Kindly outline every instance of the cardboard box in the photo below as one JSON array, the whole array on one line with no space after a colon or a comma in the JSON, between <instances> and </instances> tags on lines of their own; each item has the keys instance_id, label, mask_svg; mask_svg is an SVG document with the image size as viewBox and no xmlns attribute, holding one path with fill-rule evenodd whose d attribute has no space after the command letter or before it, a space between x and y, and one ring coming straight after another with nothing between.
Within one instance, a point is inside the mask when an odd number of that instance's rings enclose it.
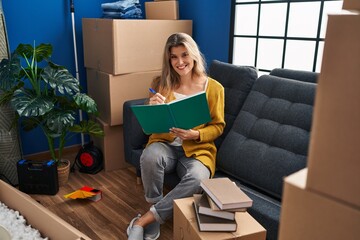
<instances>
[{"instance_id":1,"label":"cardboard box","mask_svg":"<svg viewBox=\"0 0 360 240\"><path fill-rule=\"evenodd\" d=\"M337 240L341 239L352 240L359 239L360 233L360 210L349 206L326 196L312 191L306 188L307 169L304 169L285 178L283 198L282 199L282 206L279 231L279 240L293 240L316 239Z\"/></svg>"},{"instance_id":2,"label":"cardboard box","mask_svg":"<svg viewBox=\"0 0 360 240\"><path fill-rule=\"evenodd\" d=\"M142 72L118 75L113 75L91 69L87 69L87 78L88 94L94 99L97 104L100 118L111 126L119 125L123 123L123 103L128 100L134 99L145 98L149 97L149 88L154 77L161 75L161 70L156 71Z\"/></svg>"},{"instance_id":3,"label":"cardboard box","mask_svg":"<svg viewBox=\"0 0 360 240\"><path fill-rule=\"evenodd\" d=\"M307 187L313 190L327 195L347 203L360 209L360 150L359 146L360 124L360 77L360 17L359 13L342 14L333 14L329 15L323 55L322 66L318 84L314 108L313 121L310 142L308 162L308 178Z\"/></svg>"},{"instance_id":4,"label":"cardboard box","mask_svg":"<svg viewBox=\"0 0 360 240\"><path fill-rule=\"evenodd\" d=\"M246 212L237 212L235 217L238 224L238 228L236 232L199 232L196 218L193 206L193 199L191 196L190 198L186 198L174 200L174 205L173 234L174 240L228 240L232 239L241 240L265 240L266 236L266 231L251 215Z\"/></svg>"},{"instance_id":5,"label":"cardboard box","mask_svg":"<svg viewBox=\"0 0 360 240\"><path fill-rule=\"evenodd\" d=\"M350 10L360 10L360 0L344 0L343 3L343 9Z\"/></svg>"},{"instance_id":6,"label":"cardboard box","mask_svg":"<svg viewBox=\"0 0 360 240\"><path fill-rule=\"evenodd\" d=\"M0 180L0 201L4 203L8 208L18 211L26 220L26 224L31 226L39 231L43 237L47 237L53 240L61 240L66 239L70 240L81 239L90 239L90 238L56 215L50 211L33 199L28 195L20 191L6 183Z\"/></svg>"},{"instance_id":7,"label":"cardboard box","mask_svg":"<svg viewBox=\"0 0 360 240\"><path fill-rule=\"evenodd\" d=\"M100 148L103 154L104 162L104 170L109 171L121 169L126 168L130 166L125 160L124 152L123 129L123 125L111 126L98 117L95 121L99 123L105 135L104 137L92 137L94 145Z\"/></svg>"},{"instance_id":8,"label":"cardboard box","mask_svg":"<svg viewBox=\"0 0 360 240\"><path fill-rule=\"evenodd\" d=\"M178 20L179 18L179 8L178 1L163 1L159 2L145 2L145 7L146 19L157 19L174 20Z\"/></svg>"},{"instance_id":9,"label":"cardboard box","mask_svg":"<svg viewBox=\"0 0 360 240\"><path fill-rule=\"evenodd\" d=\"M162 68L162 60L164 48L167 38L172 34L178 32L184 32L190 35L192 34L192 20L137 20L89 18L83 18L82 22L84 53L84 67L96 69L100 71L115 75L129 73L158 70Z\"/></svg>"}]
</instances>

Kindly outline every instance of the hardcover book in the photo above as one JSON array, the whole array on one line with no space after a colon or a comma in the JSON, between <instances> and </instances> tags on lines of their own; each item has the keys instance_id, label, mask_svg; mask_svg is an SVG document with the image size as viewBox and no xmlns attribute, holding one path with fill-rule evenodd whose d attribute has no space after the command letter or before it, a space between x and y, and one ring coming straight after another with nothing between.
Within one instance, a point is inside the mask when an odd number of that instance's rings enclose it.
<instances>
[{"instance_id":1,"label":"hardcover book","mask_svg":"<svg viewBox=\"0 0 360 240\"><path fill-rule=\"evenodd\" d=\"M214 211L223 211L225 210L221 210L215 203L211 198L210 196L209 196L205 193L204 193L206 196L207 197L210 208ZM247 210L247 208L234 208L232 209L228 209L225 211L230 212L246 212Z\"/></svg>"},{"instance_id":2,"label":"hardcover book","mask_svg":"<svg viewBox=\"0 0 360 240\"><path fill-rule=\"evenodd\" d=\"M222 218L215 217L202 214L199 213L199 203L201 196L198 196L194 195L194 200L193 204L197 221L199 229L199 231L222 231L233 232L237 230L237 223L235 219L234 220L230 220Z\"/></svg>"},{"instance_id":3,"label":"hardcover book","mask_svg":"<svg viewBox=\"0 0 360 240\"><path fill-rule=\"evenodd\" d=\"M203 189L221 210L233 209L238 208L248 208L252 206L253 201L237 186L228 178L213 178L211 179L206 179L202 181L200 185Z\"/></svg>"},{"instance_id":4,"label":"hardcover book","mask_svg":"<svg viewBox=\"0 0 360 240\"><path fill-rule=\"evenodd\" d=\"M202 194L194 194L194 198L198 198L199 199L198 208L198 212L205 215L232 220L236 219L235 218L235 212L231 212L223 210L217 209L219 210L212 210L212 208L210 206L207 195L204 193Z\"/></svg>"},{"instance_id":5,"label":"hardcover book","mask_svg":"<svg viewBox=\"0 0 360 240\"><path fill-rule=\"evenodd\" d=\"M131 108L135 115L143 130L146 134L159 133L168 133L170 128L174 127L184 129L190 129L199 125L209 122L211 119L207 100L205 91L180 99L168 103L153 105L133 105Z\"/></svg>"}]
</instances>

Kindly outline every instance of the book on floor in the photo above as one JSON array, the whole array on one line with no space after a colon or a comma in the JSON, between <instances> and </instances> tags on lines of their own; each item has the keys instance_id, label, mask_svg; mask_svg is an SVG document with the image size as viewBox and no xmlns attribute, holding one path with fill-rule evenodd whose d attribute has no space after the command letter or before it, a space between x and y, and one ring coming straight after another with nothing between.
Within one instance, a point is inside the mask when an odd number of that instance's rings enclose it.
<instances>
[{"instance_id":1,"label":"book on floor","mask_svg":"<svg viewBox=\"0 0 360 240\"><path fill-rule=\"evenodd\" d=\"M133 105L131 108L135 115L143 130L146 134L159 133L168 133L170 128L175 127L185 129L190 129L197 126L211 121L211 118L205 91L202 92L168 103L153 105Z\"/></svg>"},{"instance_id":2,"label":"book on floor","mask_svg":"<svg viewBox=\"0 0 360 240\"><path fill-rule=\"evenodd\" d=\"M63 196L66 198L75 199L85 199L90 200L96 202L102 199L102 194L101 190L95 189L91 187L87 186L84 186L79 189Z\"/></svg>"},{"instance_id":3,"label":"book on floor","mask_svg":"<svg viewBox=\"0 0 360 240\"><path fill-rule=\"evenodd\" d=\"M202 180L200 185L203 189L221 210L233 209L238 208L247 208L251 207L253 202L251 198L250 198L235 184L228 178L213 178L209 179Z\"/></svg>"},{"instance_id":4,"label":"book on floor","mask_svg":"<svg viewBox=\"0 0 360 240\"><path fill-rule=\"evenodd\" d=\"M233 220L235 219L235 212L231 212L223 210L217 209L219 210L212 210L209 203L206 193L202 193L204 194L194 194L194 198L198 198L199 199L198 206L198 212L205 215L217 217L226 219Z\"/></svg>"},{"instance_id":5,"label":"book on floor","mask_svg":"<svg viewBox=\"0 0 360 240\"><path fill-rule=\"evenodd\" d=\"M194 200L193 205L198 225L199 229L199 231L221 231L232 232L236 231L237 227L237 223L235 219L233 220L210 216L202 214L199 213L199 203L201 196L195 196L194 194Z\"/></svg>"}]
</instances>

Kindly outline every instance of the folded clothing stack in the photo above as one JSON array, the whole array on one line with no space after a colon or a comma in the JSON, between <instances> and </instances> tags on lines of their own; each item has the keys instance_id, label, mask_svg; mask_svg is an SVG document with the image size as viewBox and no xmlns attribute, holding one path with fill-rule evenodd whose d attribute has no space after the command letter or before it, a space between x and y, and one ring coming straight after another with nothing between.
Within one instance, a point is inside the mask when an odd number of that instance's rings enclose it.
<instances>
[{"instance_id":1,"label":"folded clothing stack","mask_svg":"<svg viewBox=\"0 0 360 240\"><path fill-rule=\"evenodd\" d=\"M143 18L142 13L142 9L141 11L139 0L122 0L110 3L105 3L101 4L102 9L103 13L103 18L122 19L141 19Z\"/></svg>"}]
</instances>

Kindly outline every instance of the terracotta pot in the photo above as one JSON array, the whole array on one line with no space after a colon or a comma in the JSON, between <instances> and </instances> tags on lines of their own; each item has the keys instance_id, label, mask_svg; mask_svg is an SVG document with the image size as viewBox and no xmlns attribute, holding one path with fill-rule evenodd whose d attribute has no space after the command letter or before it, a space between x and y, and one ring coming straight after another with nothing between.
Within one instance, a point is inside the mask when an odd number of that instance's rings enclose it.
<instances>
[{"instance_id":1,"label":"terracotta pot","mask_svg":"<svg viewBox=\"0 0 360 240\"><path fill-rule=\"evenodd\" d=\"M59 187L62 186L64 186L68 181L70 170L70 161L67 159L62 159L58 164L57 168L58 172L58 179Z\"/></svg>"}]
</instances>

